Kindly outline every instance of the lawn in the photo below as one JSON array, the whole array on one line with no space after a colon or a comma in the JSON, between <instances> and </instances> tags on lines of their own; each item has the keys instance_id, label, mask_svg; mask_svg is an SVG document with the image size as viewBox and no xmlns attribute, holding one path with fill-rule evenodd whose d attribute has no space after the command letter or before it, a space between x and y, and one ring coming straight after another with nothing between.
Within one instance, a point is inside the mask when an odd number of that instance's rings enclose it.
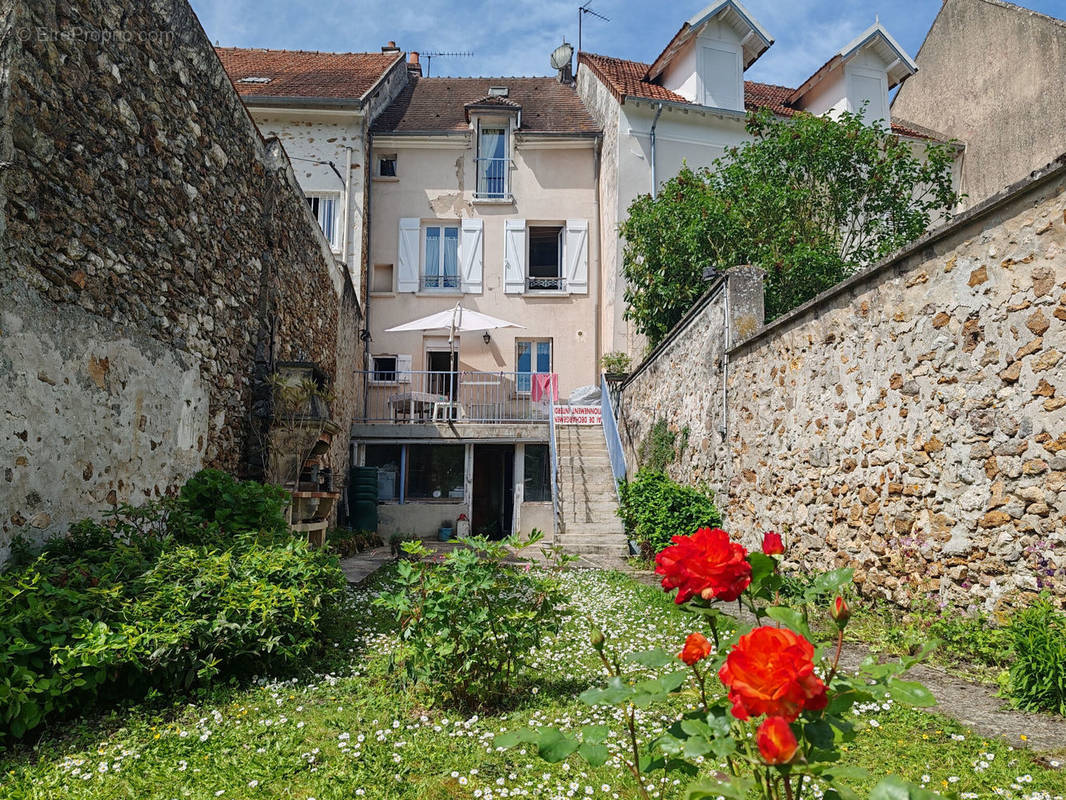
<instances>
[{"instance_id":1,"label":"lawn","mask_svg":"<svg viewBox=\"0 0 1066 800\"><path fill-rule=\"evenodd\" d=\"M661 591L638 584L619 574L574 571L563 578L573 597L572 613L562 633L535 655L540 672L533 683L516 691L508 710L479 715L434 707L420 689L406 685L394 663L395 625L370 604L375 593L388 584L392 571L384 570L367 588L350 592L350 614L358 633L313 674L282 680L259 680L250 685L225 687L171 706L154 701L53 729L35 745L0 756L0 798L285 798L335 800L354 798L633 798L633 784L616 765L590 769L578 760L551 766L525 750L497 751L492 740L500 732L526 726L551 725L566 729L609 720L610 710L584 706L574 698L579 691L601 680L599 663L589 643L590 624L598 624L623 651L661 647L677 650L693 619L675 608ZM863 711L864 726L847 754L878 775L890 772L964 800L983 797L1046 799L1066 796L1066 772L1004 742L981 739L942 716L885 705ZM646 735L660 730L682 704L691 705L696 698L687 696L670 708L648 709L639 720ZM680 786L655 784L653 797L680 798ZM617 734L607 741L617 750Z\"/></svg>"}]
</instances>

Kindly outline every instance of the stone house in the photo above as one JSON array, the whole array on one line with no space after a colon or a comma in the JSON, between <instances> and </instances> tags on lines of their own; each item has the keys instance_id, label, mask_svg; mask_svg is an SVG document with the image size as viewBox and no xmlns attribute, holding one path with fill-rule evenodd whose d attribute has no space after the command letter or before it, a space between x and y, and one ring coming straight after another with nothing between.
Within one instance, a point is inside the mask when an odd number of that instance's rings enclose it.
<instances>
[{"instance_id":1,"label":"stone house","mask_svg":"<svg viewBox=\"0 0 1066 800\"><path fill-rule=\"evenodd\" d=\"M969 208L1039 168L1066 150L1066 129L1061 122L1066 115L1066 93L1062 89L1066 73L1066 22L1002 0L945 0L917 55L920 72L902 87L892 103L892 115L934 129L965 143L966 153L961 169L961 190L967 195L963 204Z\"/></svg>"},{"instance_id":2,"label":"stone house","mask_svg":"<svg viewBox=\"0 0 1066 800\"><path fill-rule=\"evenodd\" d=\"M538 381L555 374L560 403L581 386L598 385L600 345L596 322L601 301L598 252L599 127L583 105L572 84L553 78L421 78L415 61L408 84L371 127L370 273L368 298L370 366L364 408L352 431L360 462L380 468L382 530L427 532L465 512L475 529L503 533L553 528L549 462L549 404ZM466 311L486 313L515 326L468 329L452 339L450 322L427 330L393 331L389 329L459 305Z\"/></svg>"},{"instance_id":3,"label":"stone house","mask_svg":"<svg viewBox=\"0 0 1066 800\"><path fill-rule=\"evenodd\" d=\"M915 63L882 25L876 23L830 57L820 69L793 88L744 80L744 73L774 42L767 30L736 0L717 0L688 19L652 64L585 52L578 54L577 88L580 95L603 128L600 245L603 265L604 297L600 322L605 350L622 350L639 357L645 346L623 318L625 282L621 275L623 243L616 231L632 201L640 194L654 193L659 185L677 174L683 163L694 168L709 166L729 148L746 140L745 112L766 108L784 118L802 111L818 114L865 109L868 121L887 121L895 133L917 144L941 136L891 119L888 92L917 72Z\"/></svg>"}]
</instances>

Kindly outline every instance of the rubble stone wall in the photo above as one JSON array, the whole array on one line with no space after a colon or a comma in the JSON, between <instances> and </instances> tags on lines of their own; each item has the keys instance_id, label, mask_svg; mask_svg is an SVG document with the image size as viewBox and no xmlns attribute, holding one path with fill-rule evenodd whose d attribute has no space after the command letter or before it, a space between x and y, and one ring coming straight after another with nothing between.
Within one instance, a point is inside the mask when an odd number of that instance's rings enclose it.
<instances>
[{"instance_id":1,"label":"rubble stone wall","mask_svg":"<svg viewBox=\"0 0 1066 800\"><path fill-rule=\"evenodd\" d=\"M0 561L16 532L39 539L112 503L159 496L205 465L245 474L249 468L251 387L258 357L260 375L280 360L315 361L336 380L334 416L346 430L357 395L359 306L350 276L332 256L304 200L279 142L262 140L186 0L116 3L103 0L2 0L0 14L5 29L0 46L5 83L0 89L0 523ZM342 476L347 464L348 441L336 442L333 465Z\"/></svg>"},{"instance_id":2,"label":"rubble stone wall","mask_svg":"<svg viewBox=\"0 0 1066 800\"><path fill-rule=\"evenodd\" d=\"M750 336L734 330L729 348L725 344L728 291L709 298L631 378L622 391L620 423L631 471L648 430L662 417L676 433L688 428L687 444L669 471L677 479L714 488L729 528L755 547L763 530L785 531L792 561L815 569L851 564L862 590L908 604L918 599L991 609L1045 588L1061 601L1066 595L1066 250L1066 156L897 254Z\"/></svg>"}]
</instances>

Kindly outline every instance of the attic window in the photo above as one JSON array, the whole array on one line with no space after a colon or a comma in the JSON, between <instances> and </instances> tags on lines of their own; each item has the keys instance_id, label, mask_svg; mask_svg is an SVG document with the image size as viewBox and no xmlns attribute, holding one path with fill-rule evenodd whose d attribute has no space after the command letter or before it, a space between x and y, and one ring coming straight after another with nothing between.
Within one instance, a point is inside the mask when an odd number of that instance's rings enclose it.
<instances>
[{"instance_id":1,"label":"attic window","mask_svg":"<svg viewBox=\"0 0 1066 800\"><path fill-rule=\"evenodd\" d=\"M508 87L490 87L488 91L488 96L503 97L509 97L509 91Z\"/></svg>"},{"instance_id":2,"label":"attic window","mask_svg":"<svg viewBox=\"0 0 1066 800\"><path fill-rule=\"evenodd\" d=\"M256 76L242 77L238 81L239 83L262 84L268 84L272 79L271 77Z\"/></svg>"}]
</instances>

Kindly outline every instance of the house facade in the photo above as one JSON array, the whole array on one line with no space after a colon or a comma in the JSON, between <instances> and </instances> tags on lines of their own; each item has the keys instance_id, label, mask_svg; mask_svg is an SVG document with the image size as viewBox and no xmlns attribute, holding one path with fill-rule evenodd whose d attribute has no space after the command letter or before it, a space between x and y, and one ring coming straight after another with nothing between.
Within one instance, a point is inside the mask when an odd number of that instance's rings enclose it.
<instances>
[{"instance_id":1,"label":"house facade","mask_svg":"<svg viewBox=\"0 0 1066 800\"><path fill-rule=\"evenodd\" d=\"M262 135L281 140L298 181L335 257L346 265L362 305L365 301L365 232L369 125L407 83L405 55L391 41L377 53L341 53L217 47L216 52Z\"/></svg>"},{"instance_id":2,"label":"house facade","mask_svg":"<svg viewBox=\"0 0 1066 800\"><path fill-rule=\"evenodd\" d=\"M598 384L600 347L596 322L600 303L598 182L599 128L571 85L554 78L423 78L413 69L407 85L371 128L368 384L363 413L352 428L358 461L379 468L380 530L426 534L465 513L474 531L494 535L552 529L548 416L552 402L564 403L577 389ZM446 323L416 330L390 331L443 311ZM489 314L508 327L477 327L471 312Z\"/></svg>"},{"instance_id":3,"label":"house facade","mask_svg":"<svg viewBox=\"0 0 1066 800\"><path fill-rule=\"evenodd\" d=\"M1066 115L1066 94L1061 90L1066 73L1066 22L1002 0L945 0L915 59L922 70L902 87L892 103L892 114L964 141L967 152L961 166L961 190L965 193L964 206L973 206L1053 160L1066 149L1066 129L1061 122Z\"/></svg>"},{"instance_id":4,"label":"house facade","mask_svg":"<svg viewBox=\"0 0 1066 800\"><path fill-rule=\"evenodd\" d=\"M878 22L829 58L825 65L795 88L746 81L743 74L774 42L767 30L737 0L716 0L682 24L678 32L652 64L585 52L578 54L577 88L580 95L603 129L600 242L604 290L600 321L605 351L626 351L639 361L645 344L625 320L625 282L622 276L623 241L616 231L635 197L656 191L660 184L676 175L684 163L693 168L710 166L730 148L750 138L745 130L746 112L765 109L785 118L804 110L816 114L864 110L866 120L886 122L899 135L918 144L936 135L891 120L888 92L916 71L916 64Z\"/></svg>"}]
</instances>

